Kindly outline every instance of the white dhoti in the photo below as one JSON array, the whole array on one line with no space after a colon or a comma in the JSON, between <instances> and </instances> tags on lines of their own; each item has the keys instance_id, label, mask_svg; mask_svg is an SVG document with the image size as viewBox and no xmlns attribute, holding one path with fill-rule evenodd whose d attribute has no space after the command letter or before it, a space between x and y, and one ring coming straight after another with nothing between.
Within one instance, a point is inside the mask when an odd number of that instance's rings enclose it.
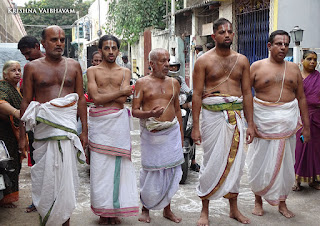
<instances>
[{"instance_id":1,"label":"white dhoti","mask_svg":"<svg viewBox=\"0 0 320 226\"><path fill-rule=\"evenodd\" d=\"M130 136L131 118L130 111L126 109L108 108L98 107L96 108L90 108L89 115L89 139L90 161L90 174L91 196L91 210L97 215L103 217L125 217L138 215L139 211L138 200L138 195L134 165L131 161L131 140Z\"/></svg>"},{"instance_id":2,"label":"white dhoti","mask_svg":"<svg viewBox=\"0 0 320 226\"><path fill-rule=\"evenodd\" d=\"M265 200L272 205L278 205L280 201L285 201L295 181L295 173L294 169L295 155L294 156L296 140L295 136L296 132L300 127L299 119L299 112L298 103L296 99L291 102L285 103L271 103L254 98L254 121L257 127L258 132L257 136L249 146L247 161L249 182L252 190L255 194L264 197Z\"/></svg>"},{"instance_id":3,"label":"white dhoti","mask_svg":"<svg viewBox=\"0 0 320 226\"><path fill-rule=\"evenodd\" d=\"M85 158L80 140L77 135L76 128L77 105L78 95L73 93L61 98L57 98L45 103L41 104L35 101L31 102L25 112L21 120L26 122L26 130L34 130L34 137L35 141L33 144L34 149L33 156L35 163L31 168L32 190L32 199L35 206L41 217L41 225L61 225L69 219L76 206L76 195L78 188L78 175L76 163L77 159L84 164Z\"/></svg>"},{"instance_id":4,"label":"white dhoti","mask_svg":"<svg viewBox=\"0 0 320 226\"><path fill-rule=\"evenodd\" d=\"M211 200L223 197L230 198L234 197L234 193L239 193L240 179L242 175L242 170L244 165L245 157L243 147L245 136L245 123L242 110L242 98L230 96L214 96L205 98L202 102L203 106L202 112L201 133L204 152L203 161L203 165L200 170L199 184L197 188L197 193L201 199L207 199Z\"/></svg>"},{"instance_id":5,"label":"white dhoti","mask_svg":"<svg viewBox=\"0 0 320 226\"><path fill-rule=\"evenodd\" d=\"M143 205L148 209L159 210L167 206L170 202L173 196L179 188L179 183L181 179L182 175L181 165L184 161L183 150L182 151L180 128L179 123L176 122L169 128L154 132L149 132L146 128L141 126L141 156L142 168L140 172L140 199ZM163 123L167 125L171 123Z\"/></svg>"}]
</instances>

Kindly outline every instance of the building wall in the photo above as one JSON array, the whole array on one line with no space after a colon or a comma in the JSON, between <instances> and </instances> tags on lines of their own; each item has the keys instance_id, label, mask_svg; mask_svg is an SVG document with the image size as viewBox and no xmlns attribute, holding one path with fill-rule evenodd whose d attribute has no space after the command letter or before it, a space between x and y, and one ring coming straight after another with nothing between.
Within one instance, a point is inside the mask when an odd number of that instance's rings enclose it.
<instances>
[{"instance_id":1,"label":"building wall","mask_svg":"<svg viewBox=\"0 0 320 226\"><path fill-rule=\"evenodd\" d=\"M167 32L162 30L152 30L152 34L151 43L152 49L159 48L164 48L168 50L169 52L169 47L170 33Z\"/></svg>"},{"instance_id":2,"label":"building wall","mask_svg":"<svg viewBox=\"0 0 320 226\"><path fill-rule=\"evenodd\" d=\"M11 13L8 9L12 9L14 7L11 2L11 0L4 0L0 1L0 43L14 43L19 41L22 37L26 35L26 32L23 25L20 17L19 14L15 14Z\"/></svg>"},{"instance_id":3,"label":"building wall","mask_svg":"<svg viewBox=\"0 0 320 226\"><path fill-rule=\"evenodd\" d=\"M207 0L208 1L204 0L186 0L186 7L188 7L199 4L206 2L210 2Z\"/></svg>"},{"instance_id":4,"label":"building wall","mask_svg":"<svg viewBox=\"0 0 320 226\"><path fill-rule=\"evenodd\" d=\"M232 0L227 0L222 2L221 3L221 4L219 8L219 18L223 17L224 18L228 19L229 21L233 21L233 15L232 4Z\"/></svg>"},{"instance_id":5,"label":"building wall","mask_svg":"<svg viewBox=\"0 0 320 226\"><path fill-rule=\"evenodd\" d=\"M103 26L105 26L107 19L107 12L108 14L110 0L95 0L89 8L88 11L88 16L90 19L92 23L92 40L97 39L99 39L98 33L99 27L99 2L100 4L100 25L102 33L102 35L106 34L104 28L103 30Z\"/></svg>"},{"instance_id":6,"label":"building wall","mask_svg":"<svg viewBox=\"0 0 320 226\"><path fill-rule=\"evenodd\" d=\"M134 73L136 70L135 66L136 67L139 67L139 71L136 72L140 74L140 75L144 75L144 37L143 35L140 35L139 42L132 45L131 48L131 56L133 71ZM136 78L138 77L133 73L133 77Z\"/></svg>"},{"instance_id":7,"label":"building wall","mask_svg":"<svg viewBox=\"0 0 320 226\"><path fill-rule=\"evenodd\" d=\"M278 18L277 29L281 29L290 32L295 26L299 26L300 28L304 30L303 40L301 43L301 47L306 48L320 48L320 31L319 27L320 15L319 13L320 9L320 0L303 0L305 1L297 0L278 0L278 7ZM294 43L291 42L290 47L293 47Z\"/></svg>"}]
</instances>

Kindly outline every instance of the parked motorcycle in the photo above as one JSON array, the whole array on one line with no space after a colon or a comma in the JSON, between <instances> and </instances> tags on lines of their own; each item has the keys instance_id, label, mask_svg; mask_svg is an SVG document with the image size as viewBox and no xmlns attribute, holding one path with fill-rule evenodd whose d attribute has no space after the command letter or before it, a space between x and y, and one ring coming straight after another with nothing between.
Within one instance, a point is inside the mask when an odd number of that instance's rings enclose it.
<instances>
[{"instance_id":1,"label":"parked motorcycle","mask_svg":"<svg viewBox=\"0 0 320 226\"><path fill-rule=\"evenodd\" d=\"M4 196L3 191L7 188L11 187L12 185L12 183L10 179L7 174L7 172L11 172L15 170L13 169L11 169L10 166L10 161L12 161L12 160L6 147L4 141L0 140L0 200L3 199Z\"/></svg>"},{"instance_id":2,"label":"parked motorcycle","mask_svg":"<svg viewBox=\"0 0 320 226\"><path fill-rule=\"evenodd\" d=\"M186 95L185 99L186 99L184 104L180 105L181 109L182 118L183 124L184 139L183 144L183 149L185 162L181 165L183 173L182 178L180 182L180 184L184 184L187 178L189 169L191 164L191 160L195 153L196 147L196 146L191 137L191 134L193 126L192 115L192 111L190 105L190 104L192 100L192 94L191 92L187 94L180 94L182 95ZM182 97L180 96L180 98L184 98Z\"/></svg>"}]
</instances>

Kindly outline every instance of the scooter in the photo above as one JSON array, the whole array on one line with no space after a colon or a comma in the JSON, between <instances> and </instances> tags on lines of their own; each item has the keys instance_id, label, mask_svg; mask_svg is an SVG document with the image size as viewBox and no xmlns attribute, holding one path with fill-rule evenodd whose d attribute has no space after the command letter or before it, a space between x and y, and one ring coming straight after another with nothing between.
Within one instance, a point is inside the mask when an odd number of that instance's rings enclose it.
<instances>
[{"instance_id":1,"label":"scooter","mask_svg":"<svg viewBox=\"0 0 320 226\"><path fill-rule=\"evenodd\" d=\"M183 145L183 150L185 162L181 165L183 173L182 178L180 182L180 184L184 184L187 178L189 169L191 164L191 160L195 153L196 147L196 146L191 137L191 134L193 126L192 115L192 111L190 107L183 107L180 104L182 117L183 125L184 138ZM185 103L190 103L192 100L192 96L191 91L187 96Z\"/></svg>"},{"instance_id":2,"label":"scooter","mask_svg":"<svg viewBox=\"0 0 320 226\"><path fill-rule=\"evenodd\" d=\"M12 183L10 179L7 174L7 172L11 172L15 170L13 169L11 169L10 166L10 161L14 160L11 158L7 149L5 145L4 141L0 140L0 200L3 199L4 195L4 190L12 186Z\"/></svg>"}]
</instances>

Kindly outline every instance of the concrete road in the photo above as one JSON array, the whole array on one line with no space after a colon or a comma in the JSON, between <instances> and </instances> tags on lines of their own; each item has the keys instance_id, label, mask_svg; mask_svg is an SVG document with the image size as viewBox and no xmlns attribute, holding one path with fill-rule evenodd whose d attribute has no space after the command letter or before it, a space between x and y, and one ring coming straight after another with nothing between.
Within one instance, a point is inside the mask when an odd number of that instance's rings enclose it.
<instances>
[{"instance_id":1,"label":"concrete road","mask_svg":"<svg viewBox=\"0 0 320 226\"><path fill-rule=\"evenodd\" d=\"M243 214L251 219L251 225L301 225L312 226L320 225L320 192L313 189L304 184L305 189L300 192L291 192L287 201L288 207L297 215L291 219L287 219L278 212L277 207L273 207L264 202L265 214L262 218L251 214L254 204L254 196L249 187L247 181L247 171L245 167L241 182L241 188L238 203L239 208ZM39 217L36 212L30 213L24 213L25 208L31 203L31 189L30 168L26 164L24 160L23 168L20 176L20 199L16 204L19 206L15 209L8 209L0 208L0 226L20 226L24 225L28 226L39 225ZM201 208L201 202L197 195L195 190L198 180L198 173L190 171L186 184L180 185L180 189L173 198L172 203L172 209L177 215L182 217L182 222L178 225L196 225ZM77 226L98 225L98 217L93 214L90 207L89 165L79 165L80 187L77 206L71 218L71 225ZM229 207L228 200L221 198L210 203L210 221L211 225L241 225L236 221L228 217ZM138 120L134 118L134 129L132 132L132 138L133 150L132 157L135 167L138 182L140 166L140 150L139 129ZM150 225L154 226L177 225L173 223L162 217L162 211L151 211L151 221ZM122 225L149 225L138 221L138 217L122 218ZM197 160L200 164L202 160L202 148L197 146Z\"/></svg>"}]
</instances>

